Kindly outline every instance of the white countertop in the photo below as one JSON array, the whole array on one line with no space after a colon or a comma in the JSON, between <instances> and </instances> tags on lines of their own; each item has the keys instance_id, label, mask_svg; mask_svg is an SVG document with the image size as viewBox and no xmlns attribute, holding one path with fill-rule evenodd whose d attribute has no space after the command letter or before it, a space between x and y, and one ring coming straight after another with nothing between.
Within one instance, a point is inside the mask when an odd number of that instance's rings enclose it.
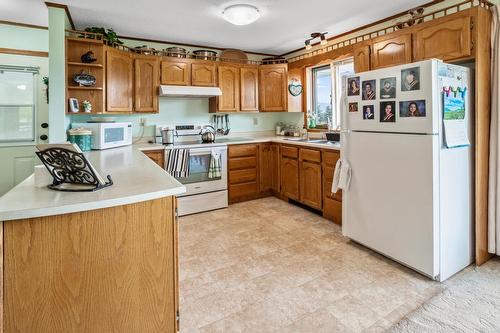
<instances>
[{"instance_id":1,"label":"white countertop","mask_svg":"<svg viewBox=\"0 0 500 333\"><path fill-rule=\"evenodd\" d=\"M103 176L111 175L114 185L94 192L63 192L51 190L46 187L39 188L34 186L34 176L32 175L16 186L0 198L0 221L64 214L123 205L184 193L186 188L140 151L141 146L128 146L106 150L85 152L88 159ZM163 147L161 144L156 149Z\"/></svg>"},{"instance_id":2,"label":"white countertop","mask_svg":"<svg viewBox=\"0 0 500 333\"><path fill-rule=\"evenodd\" d=\"M214 146L223 146L237 144L246 144L257 143L274 142L283 144L294 145L323 149L340 150L340 143L318 143L307 141L293 141L300 138L278 136L260 135L255 136L235 133L233 136L224 137L226 136L217 136L215 142L216 143L211 143L191 142L187 141L183 142L177 142L173 145L163 145L159 144L143 143L135 145L139 150L151 150L181 148L196 148ZM227 141L227 139L231 139L231 141Z\"/></svg>"}]
</instances>

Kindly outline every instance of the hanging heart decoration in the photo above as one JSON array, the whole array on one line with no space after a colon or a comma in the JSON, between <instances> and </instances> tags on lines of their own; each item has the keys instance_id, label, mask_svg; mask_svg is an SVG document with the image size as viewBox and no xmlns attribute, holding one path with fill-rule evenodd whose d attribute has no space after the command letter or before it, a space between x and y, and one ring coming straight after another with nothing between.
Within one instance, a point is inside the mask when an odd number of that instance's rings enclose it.
<instances>
[{"instance_id":1,"label":"hanging heart decoration","mask_svg":"<svg viewBox=\"0 0 500 333\"><path fill-rule=\"evenodd\" d=\"M289 93L293 96L298 96L302 93L303 89L302 85L300 83L297 79L292 79L289 85L288 86Z\"/></svg>"}]
</instances>

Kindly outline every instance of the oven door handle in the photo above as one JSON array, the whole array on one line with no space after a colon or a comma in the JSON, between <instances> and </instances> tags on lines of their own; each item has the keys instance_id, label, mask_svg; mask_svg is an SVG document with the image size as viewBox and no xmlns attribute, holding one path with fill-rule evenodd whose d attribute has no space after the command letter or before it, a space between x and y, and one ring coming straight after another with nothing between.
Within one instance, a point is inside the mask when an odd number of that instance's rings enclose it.
<instances>
[{"instance_id":1,"label":"oven door handle","mask_svg":"<svg viewBox=\"0 0 500 333\"><path fill-rule=\"evenodd\" d=\"M228 149L207 148L203 148L201 149L197 148L193 148L189 150L190 156L204 155L208 153L209 154L211 154L212 151L221 153L221 154L225 152Z\"/></svg>"}]
</instances>

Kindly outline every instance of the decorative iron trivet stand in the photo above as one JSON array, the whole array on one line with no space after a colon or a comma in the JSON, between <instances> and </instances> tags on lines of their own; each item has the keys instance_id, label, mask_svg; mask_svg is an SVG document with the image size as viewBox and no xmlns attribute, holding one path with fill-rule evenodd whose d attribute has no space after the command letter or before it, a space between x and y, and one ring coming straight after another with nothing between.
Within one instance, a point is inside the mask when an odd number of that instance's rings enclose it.
<instances>
[{"instance_id":1,"label":"decorative iron trivet stand","mask_svg":"<svg viewBox=\"0 0 500 333\"><path fill-rule=\"evenodd\" d=\"M107 181L102 179L100 183L99 178L84 155L81 153L58 147L54 147L36 153L42 162L47 168L53 178L53 182L48 187L54 190L75 192L94 191L113 185L113 182L110 175L106 175ZM71 184L78 185L75 189L64 185ZM88 188L83 188L80 186L88 186Z\"/></svg>"}]
</instances>

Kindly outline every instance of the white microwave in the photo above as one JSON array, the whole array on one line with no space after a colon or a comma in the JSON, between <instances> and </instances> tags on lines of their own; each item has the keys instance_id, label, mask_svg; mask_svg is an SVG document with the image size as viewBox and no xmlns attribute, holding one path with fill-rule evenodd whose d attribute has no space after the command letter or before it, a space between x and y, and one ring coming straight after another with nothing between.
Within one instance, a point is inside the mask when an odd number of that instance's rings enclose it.
<instances>
[{"instance_id":1,"label":"white microwave","mask_svg":"<svg viewBox=\"0 0 500 333\"><path fill-rule=\"evenodd\" d=\"M113 123L72 123L72 128L82 127L90 129L92 132L92 149L99 150L123 146L132 144L132 122L115 122Z\"/></svg>"}]
</instances>

